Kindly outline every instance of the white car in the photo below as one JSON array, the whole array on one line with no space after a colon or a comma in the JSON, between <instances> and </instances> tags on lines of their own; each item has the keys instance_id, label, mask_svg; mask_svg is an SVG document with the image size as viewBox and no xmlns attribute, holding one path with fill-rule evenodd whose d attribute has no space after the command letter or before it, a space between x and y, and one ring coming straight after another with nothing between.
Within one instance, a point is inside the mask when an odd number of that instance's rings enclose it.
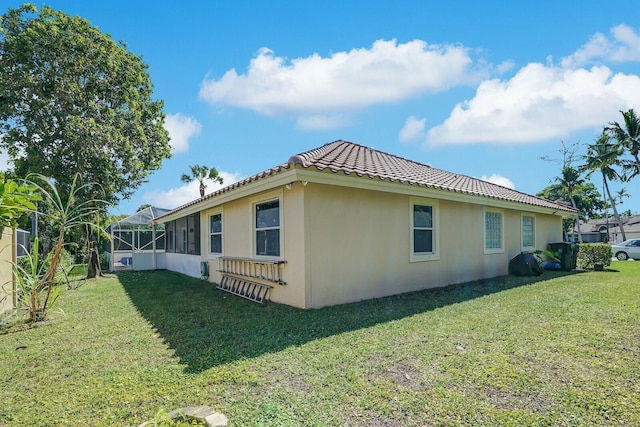
<instances>
[{"instance_id":1,"label":"white car","mask_svg":"<svg viewBox=\"0 0 640 427\"><path fill-rule=\"evenodd\" d=\"M630 239L620 243L611 245L612 253L618 260L627 260L630 258L637 260L640 260L640 239Z\"/></svg>"}]
</instances>

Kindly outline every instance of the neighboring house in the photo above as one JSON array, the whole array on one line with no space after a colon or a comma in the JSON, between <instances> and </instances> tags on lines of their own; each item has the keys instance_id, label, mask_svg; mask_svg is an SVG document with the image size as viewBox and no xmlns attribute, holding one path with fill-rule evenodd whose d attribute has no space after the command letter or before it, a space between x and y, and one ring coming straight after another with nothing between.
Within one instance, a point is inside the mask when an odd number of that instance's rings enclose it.
<instances>
[{"instance_id":1,"label":"neighboring house","mask_svg":"<svg viewBox=\"0 0 640 427\"><path fill-rule=\"evenodd\" d=\"M548 243L563 241L562 218L576 215L576 210L543 199L467 176L451 173L350 142L336 141L290 158L285 163L243 180L178 208L156 219L154 224L164 224L166 231L165 268L197 277L203 275L223 289L257 301L265 299L302 308L314 308L374 298L508 274L508 261L520 252L546 248Z\"/></svg>"},{"instance_id":2,"label":"neighboring house","mask_svg":"<svg viewBox=\"0 0 640 427\"><path fill-rule=\"evenodd\" d=\"M625 217L621 218L625 234L627 240L630 239L640 239L640 215L634 215L636 216ZM611 236L612 236L610 241L619 243L623 241L621 229L618 225L610 229Z\"/></svg>"},{"instance_id":3,"label":"neighboring house","mask_svg":"<svg viewBox=\"0 0 640 427\"><path fill-rule=\"evenodd\" d=\"M17 256L16 230L8 227L0 227L0 314L15 307L14 293L15 289L15 283L13 275L13 270L12 263L16 262Z\"/></svg>"},{"instance_id":4,"label":"neighboring house","mask_svg":"<svg viewBox=\"0 0 640 427\"><path fill-rule=\"evenodd\" d=\"M610 216L606 218L593 219L586 222L581 221L580 228L583 243L595 243L602 242L619 243L623 241L621 230L619 225L614 216ZM635 216L621 217L625 234L627 239L635 239L640 238L640 215L633 215ZM573 240L578 242L578 232L577 227L574 228Z\"/></svg>"}]
</instances>

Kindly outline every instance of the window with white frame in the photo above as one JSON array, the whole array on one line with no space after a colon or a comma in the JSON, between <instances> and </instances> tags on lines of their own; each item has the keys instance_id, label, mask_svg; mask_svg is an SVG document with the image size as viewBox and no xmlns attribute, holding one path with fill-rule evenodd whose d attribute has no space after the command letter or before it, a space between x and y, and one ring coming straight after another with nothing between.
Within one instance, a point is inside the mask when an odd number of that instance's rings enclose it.
<instances>
[{"instance_id":1,"label":"window with white frame","mask_svg":"<svg viewBox=\"0 0 640 427\"><path fill-rule=\"evenodd\" d=\"M498 253L503 252L503 215L502 211L490 209L486 209L484 212L484 231L485 253Z\"/></svg>"},{"instance_id":2,"label":"window with white frame","mask_svg":"<svg viewBox=\"0 0 640 427\"><path fill-rule=\"evenodd\" d=\"M280 257L280 200L277 199L255 204L255 255L260 256Z\"/></svg>"},{"instance_id":3,"label":"window with white frame","mask_svg":"<svg viewBox=\"0 0 640 427\"><path fill-rule=\"evenodd\" d=\"M209 252L212 254L222 254L222 213L217 213L210 216L209 217L210 228L209 226L210 237Z\"/></svg>"},{"instance_id":4,"label":"window with white frame","mask_svg":"<svg viewBox=\"0 0 640 427\"><path fill-rule=\"evenodd\" d=\"M411 257L411 261L420 261L435 260L439 259L438 248L438 202L434 200L414 198L410 198L410 218L411 230L410 243L411 247L410 251Z\"/></svg>"},{"instance_id":5,"label":"window with white frame","mask_svg":"<svg viewBox=\"0 0 640 427\"><path fill-rule=\"evenodd\" d=\"M535 217L532 215L526 215L522 214L522 223L521 227L522 231L522 248L535 248Z\"/></svg>"}]
</instances>

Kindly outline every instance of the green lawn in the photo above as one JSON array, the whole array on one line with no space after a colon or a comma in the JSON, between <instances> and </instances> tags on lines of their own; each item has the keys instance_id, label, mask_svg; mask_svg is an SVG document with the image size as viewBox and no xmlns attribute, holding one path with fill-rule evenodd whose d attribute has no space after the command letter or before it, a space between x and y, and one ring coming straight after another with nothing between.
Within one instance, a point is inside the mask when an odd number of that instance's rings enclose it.
<instances>
[{"instance_id":1,"label":"green lawn","mask_svg":"<svg viewBox=\"0 0 640 427\"><path fill-rule=\"evenodd\" d=\"M64 314L53 315L50 323L34 328L14 327L0 329L0 426L51 426L136 425L163 411L191 405L210 405L227 416L232 426L433 426L450 425L539 426L640 425L640 262L613 262L610 271L571 274L547 272L541 279L504 278L317 310L301 310L275 304L256 304L216 290L214 285L169 272L128 273L82 282L78 289L64 290L59 301Z\"/></svg>"}]
</instances>

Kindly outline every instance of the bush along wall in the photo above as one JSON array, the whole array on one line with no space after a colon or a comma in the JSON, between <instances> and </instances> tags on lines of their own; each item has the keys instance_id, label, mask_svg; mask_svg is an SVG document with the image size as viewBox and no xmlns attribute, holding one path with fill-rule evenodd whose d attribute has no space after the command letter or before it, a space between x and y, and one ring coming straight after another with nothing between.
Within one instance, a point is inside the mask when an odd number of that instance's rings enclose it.
<instances>
[{"instance_id":1,"label":"bush along wall","mask_svg":"<svg viewBox=\"0 0 640 427\"><path fill-rule=\"evenodd\" d=\"M593 270L596 265L600 265L604 268L610 266L612 257L611 246L605 243L584 243L579 245L579 250L577 260L577 267L584 269Z\"/></svg>"}]
</instances>

